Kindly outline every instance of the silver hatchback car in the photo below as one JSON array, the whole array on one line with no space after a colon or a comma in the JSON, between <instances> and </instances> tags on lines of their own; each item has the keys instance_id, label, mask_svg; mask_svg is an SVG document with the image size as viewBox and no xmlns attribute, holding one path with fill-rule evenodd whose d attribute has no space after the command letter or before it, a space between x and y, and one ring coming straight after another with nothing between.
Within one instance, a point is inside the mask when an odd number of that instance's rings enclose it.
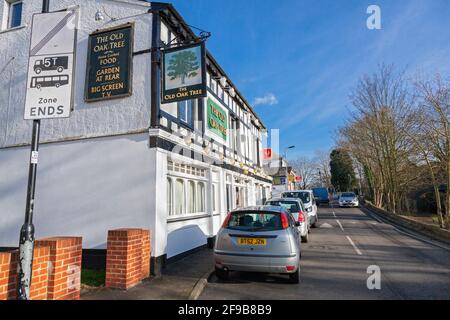
<instances>
[{"instance_id":1,"label":"silver hatchback car","mask_svg":"<svg viewBox=\"0 0 450 320\"><path fill-rule=\"evenodd\" d=\"M230 271L260 272L285 274L289 275L291 282L298 283L300 275L301 240L298 228L299 224L285 208L272 206L256 206L235 210L229 213L217 235L214 252L216 276L220 279L227 279Z\"/></svg>"}]
</instances>

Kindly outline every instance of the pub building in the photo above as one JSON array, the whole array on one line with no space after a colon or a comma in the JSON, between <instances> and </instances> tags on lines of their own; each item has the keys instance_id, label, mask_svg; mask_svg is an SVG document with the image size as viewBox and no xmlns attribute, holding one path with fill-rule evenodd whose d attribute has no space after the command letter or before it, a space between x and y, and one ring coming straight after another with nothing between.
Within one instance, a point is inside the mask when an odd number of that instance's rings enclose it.
<instances>
[{"instance_id":1,"label":"pub building","mask_svg":"<svg viewBox=\"0 0 450 320\"><path fill-rule=\"evenodd\" d=\"M36 238L51 236L83 236L84 264L105 257L107 231L119 228L146 228L152 231L152 272L158 274L165 263L212 243L228 211L240 207L262 204L272 191L272 178L264 173L262 152L267 130L255 112L211 54L200 45L204 65L191 64L192 69L177 80L187 84L204 75L200 88L183 93L183 88L174 94L169 85L179 70L172 69L164 76L165 58L169 59L171 51L184 47L194 46L208 41L203 33L203 39L191 29L171 4L131 0L60 0L50 2L50 12L69 9L78 11L77 39L73 69L73 109L69 118L42 119L34 219ZM24 216L32 121L24 119L24 112L32 18L43 7L40 0L0 0L0 187L0 248L17 247L19 232ZM40 70L35 83L60 82L63 75L44 77L54 71ZM202 75L191 70L203 66ZM49 112L37 105L35 112Z\"/></svg>"}]
</instances>

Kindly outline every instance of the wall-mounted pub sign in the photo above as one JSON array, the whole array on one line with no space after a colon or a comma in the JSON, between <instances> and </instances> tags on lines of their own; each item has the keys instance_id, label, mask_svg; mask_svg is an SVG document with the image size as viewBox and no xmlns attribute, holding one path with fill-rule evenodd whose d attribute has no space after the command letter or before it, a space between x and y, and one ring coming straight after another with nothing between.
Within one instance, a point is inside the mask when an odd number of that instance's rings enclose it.
<instances>
[{"instance_id":1,"label":"wall-mounted pub sign","mask_svg":"<svg viewBox=\"0 0 450 320\"><path fill-rule=\"evenodd\" d=\"M132 95L132 71L133 31L133 24L128 24L96 32L89 36L87 69L85 93L85 101L90 102L124 97Z\"/></svg>"},{"instance_id":2,"label":"wall-mounted pub sign","mask_svg":"<svg viewBox=\"0 0 450 320\"><path fill-rule=\"evenodd\" d=\"M206 97L206 87L205 44L203 42L197 44L169 49L163 50L162 85L162 93L161 102L166 103L194 99L202 97Z\"/></svg>"},{"instance_id":3,"label":"wall-mounted pub sign","mask_svg":"<svg viewBox=\"0 0 450 320\"><path fill-rule=\"evenodd\" d=\"M227 112L210 98L207 98L207 126L208 130L221 138L225 142L227 141L228 129L228 116Z\"/></svg>"}]
</instances>

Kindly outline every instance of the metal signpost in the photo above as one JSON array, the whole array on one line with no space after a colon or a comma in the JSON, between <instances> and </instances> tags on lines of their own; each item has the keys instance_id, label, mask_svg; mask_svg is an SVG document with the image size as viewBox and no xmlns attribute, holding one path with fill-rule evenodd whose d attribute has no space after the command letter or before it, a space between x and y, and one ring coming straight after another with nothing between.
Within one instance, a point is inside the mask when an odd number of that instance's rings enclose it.
<instances>
[{"instance_id":1,"label":"metal signpost","mask_svg":"<svg viewBox=\"0 0 450 320\"><path fill-rule=\"evenodd\" d=\"M34 232L33 217L36 177L39 152L40 120L44 119L69 117L72 107L73 70L76 42L76 29L78 22L78 12L74 10L61 11L49 13L49 0L43 0L42 13L33 15L29 62L24 119L33 119L33 126L25 216L25 221L20 232L19 255L19 271L18 300L28 300L30 292L34 246Z\"/></svg>"}]
</instances>

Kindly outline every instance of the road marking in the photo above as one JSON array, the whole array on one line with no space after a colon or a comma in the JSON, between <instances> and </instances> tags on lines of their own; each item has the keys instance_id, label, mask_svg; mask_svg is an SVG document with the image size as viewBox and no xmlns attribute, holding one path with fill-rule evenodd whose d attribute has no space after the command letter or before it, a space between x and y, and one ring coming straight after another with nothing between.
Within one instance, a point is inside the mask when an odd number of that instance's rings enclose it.
<instances>
[{"instance_id":1,"label":"road marking","mask_svg":"<svg viewBox=\"0 0 450 320\"><path fill-rule=\"evenodd\" d=\"M333 226L327 223L322 223L320 226L320 228L333 228Z\"/></svg>"},{"instance_id":2,"label":"road marking","mask_svg":"<svg viewBox=\"0 0 450 320\"><path fill-rule=\"evenodd\" d=\"M342 225L339 220L336 219L336 221L341 229L343 232L344 230L344 229Z\"/></svg>"},{"instance_id":3,"label":"road marking","mask_svg":"<svg viewBox=\"0 0 450 320\"><path fill-rule=\"evenodd\" d=\"M346 236L348 240L351 244L355 250L358 255L362 255L361 251L360 251L352 240L349 236Z\"/></svg>"}]
</instances>

